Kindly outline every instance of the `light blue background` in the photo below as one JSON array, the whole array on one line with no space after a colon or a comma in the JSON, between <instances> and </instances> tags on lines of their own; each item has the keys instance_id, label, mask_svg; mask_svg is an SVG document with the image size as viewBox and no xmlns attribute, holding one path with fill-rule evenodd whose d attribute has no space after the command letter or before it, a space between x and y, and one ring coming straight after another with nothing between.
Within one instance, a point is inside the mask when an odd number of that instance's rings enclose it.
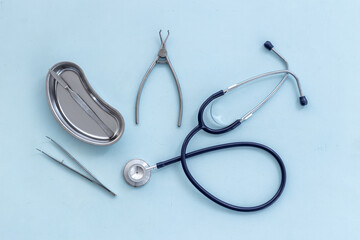
<instances>
[{"instance_id":1,"label":"light blue background","mask_svg":"<svg viewBox=\"0 0 360 240\"><path fill-rule=\"evenodd\" d=\"M358 74L360 63L360 2L355 0L332 1L161 1L91 1L1 0L0 5L0 107L1 111L0 170L0 239L268 239L359 239L360 193L359 183L360 159L359 97L360 81ZM145 187L138 189L131 188L122 179L121 171L127 161L135 157L143 158L152 164L179 154L182 141L188 132L195 126L198 107L207 96L255 74L284 68L281 62L261 46L265 40L271 40L278 51L288 59L291 68L299 77L310 104L305 108L299 107L296 85L290 79L275 97L250 119L232 133L215 137L201 132L190 144L189 150L205 146L232 141L257 141L270 146L283 157L288 173L288 182L282 197L270 208L254 213L238 213L219 207L200 194L187 180L179 164L154 172L152 180ZM59 126L51 114L45 98L45 76L51 65L64 60L73 61L82 67L92 86L102 98L121 112L126 120L126 132L118 143L107 147L92 146L75 139ZM199 157L188 162L195 175L210 191L233 203L247 205L261 202L271 196L279 181L277 166L264 154L255 151L231 150ZM156 55L160 42L157 34L159 29L172 31L166 47L181 84L184 97L184 115L182 128L176 128L177 105L176 89L167 66L157 66L144 89L141 105L141 125L134 125L134 107L137 88L148 67ZM44 136L52 136L84 164L107 186L119 195L115 198L45 158L34 149L38 146L62 160L63 156ZM216 111L233 109L231 117L242 115L276 84L279 78L269 78L236 91L217 105Z\"/></svg>"}]
</instances>

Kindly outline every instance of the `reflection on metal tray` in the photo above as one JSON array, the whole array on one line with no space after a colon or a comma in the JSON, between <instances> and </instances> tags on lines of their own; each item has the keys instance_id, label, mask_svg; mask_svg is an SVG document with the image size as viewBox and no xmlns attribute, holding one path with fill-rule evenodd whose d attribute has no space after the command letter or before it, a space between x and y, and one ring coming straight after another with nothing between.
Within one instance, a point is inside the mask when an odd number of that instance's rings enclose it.
<instances>
[{"instance_id":1,"label":"reflection on metal tray","mask_svg":"<svg viewBox=\"0 0 360 240\"><path fill-rule=\"evenodd\" d=\"M99 97L90 85L85 76L81 68L75 64L70 62L60 62L52 67L49 71L46 78L46 91L48 103L53 114L62 127L75 137L85 142L96 145L109 145L115 143L122 135L124 131L124 120L121 114Z\"/></svg>"}]
</instances>

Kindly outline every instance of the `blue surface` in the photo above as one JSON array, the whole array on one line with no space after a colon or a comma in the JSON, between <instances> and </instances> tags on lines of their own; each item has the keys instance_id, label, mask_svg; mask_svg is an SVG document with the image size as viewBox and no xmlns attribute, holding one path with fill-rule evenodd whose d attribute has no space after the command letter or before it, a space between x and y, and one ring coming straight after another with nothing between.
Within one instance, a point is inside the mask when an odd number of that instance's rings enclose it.
<instances>
[{"instance_id":1,"label":"blue surface","mask_svg":"<svg viewBox=\"0 0 360 240\"><path fill-rule=\"evenodd\" d=\"M360 157L359 97L360 83L357 73L360 61L359 1L180 1L47 1L43 0L25 1L1 0L0 5L0 67L1 79L0 200L0 239L271 239L359 239L360 191L359 185ZM130 188L122 179L121 170L127 161L135 157L143 158L152 164L179 154L182 140L196 123L196 114L201 102L209 95L255 74L283 68L281 62L261 46L265 40L271 40L277 50L287 58L291 68L299 77L310 104L305 108L299 107L297 91L293 80L287 81L279 93L263 108L236 130L228 134L214 137L201 132L190 144L190 150L212 144L233 141L257 141L270 146L282 156L288 171L288 182L282 197L268 209L253 213L238 213L217 206L201 195L187 180L179 164L154 172L152 179L145 187L138 189ZM75 139L59 126L49 111L45 95L45 76L49 67L62 60L73 61L81 66L93 87L101 97L125 116L126 132L120 141L109 147L92 146ZM278 169L267 155L254 151L231 150L195 158L188 162L194 175L212 192L233 203L248 205L261 202L272 194L279 180ZM134 107L137 88L148 67L156 55L160 42L157 34L159 29L172 31L166 47L181 84L184 97L184 115L182 128L177 128L177 102L176 89L167 66L157 66L144 89L141 105L141 125L134 125ZM228 120L243 114L277 83L278 78L270 78L247 86L214 105L214 110ZM61 143L107 186L118 194L116 198L43 157L34 148L39 147L62 159L62 155L45 139L47 134Z\"/></svg>"}]
</instances>

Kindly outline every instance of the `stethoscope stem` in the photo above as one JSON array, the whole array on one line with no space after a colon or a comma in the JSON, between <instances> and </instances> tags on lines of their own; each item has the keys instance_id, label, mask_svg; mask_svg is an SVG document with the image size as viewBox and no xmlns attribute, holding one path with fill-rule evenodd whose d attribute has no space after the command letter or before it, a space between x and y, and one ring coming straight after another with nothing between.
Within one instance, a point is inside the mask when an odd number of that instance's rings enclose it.
<instances>
[{"instance_id":1,"label":"stethoscope stem","mask_svg":"<svg viewBox=\"0 0 360 240\"><path fill-rule=\"evenodd\" d=\"M158 168L156 164L155 165L147 167L145 169L150 171Z\"/></svg>"}]
</instances>

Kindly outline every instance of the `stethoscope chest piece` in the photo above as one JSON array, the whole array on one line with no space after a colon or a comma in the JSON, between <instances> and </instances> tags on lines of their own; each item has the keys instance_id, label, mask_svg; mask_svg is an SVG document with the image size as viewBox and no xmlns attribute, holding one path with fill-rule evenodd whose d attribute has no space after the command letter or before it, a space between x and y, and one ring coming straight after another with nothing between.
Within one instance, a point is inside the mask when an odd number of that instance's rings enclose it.
<instances>
[{"instance_id":1,"label":"stethoscope chest piece","mask_svg":"<svg viewBox=\"0 0 360 240\"><path fill-rule=\"evenodd\" d=\"M126 182L130 185L134 187L139 187L144 185L150 180L151 174L151 169L147 163L144 160L140 159L131 159L125 166L123 170L123 175Z\"/></svg>"}]
</instances>

